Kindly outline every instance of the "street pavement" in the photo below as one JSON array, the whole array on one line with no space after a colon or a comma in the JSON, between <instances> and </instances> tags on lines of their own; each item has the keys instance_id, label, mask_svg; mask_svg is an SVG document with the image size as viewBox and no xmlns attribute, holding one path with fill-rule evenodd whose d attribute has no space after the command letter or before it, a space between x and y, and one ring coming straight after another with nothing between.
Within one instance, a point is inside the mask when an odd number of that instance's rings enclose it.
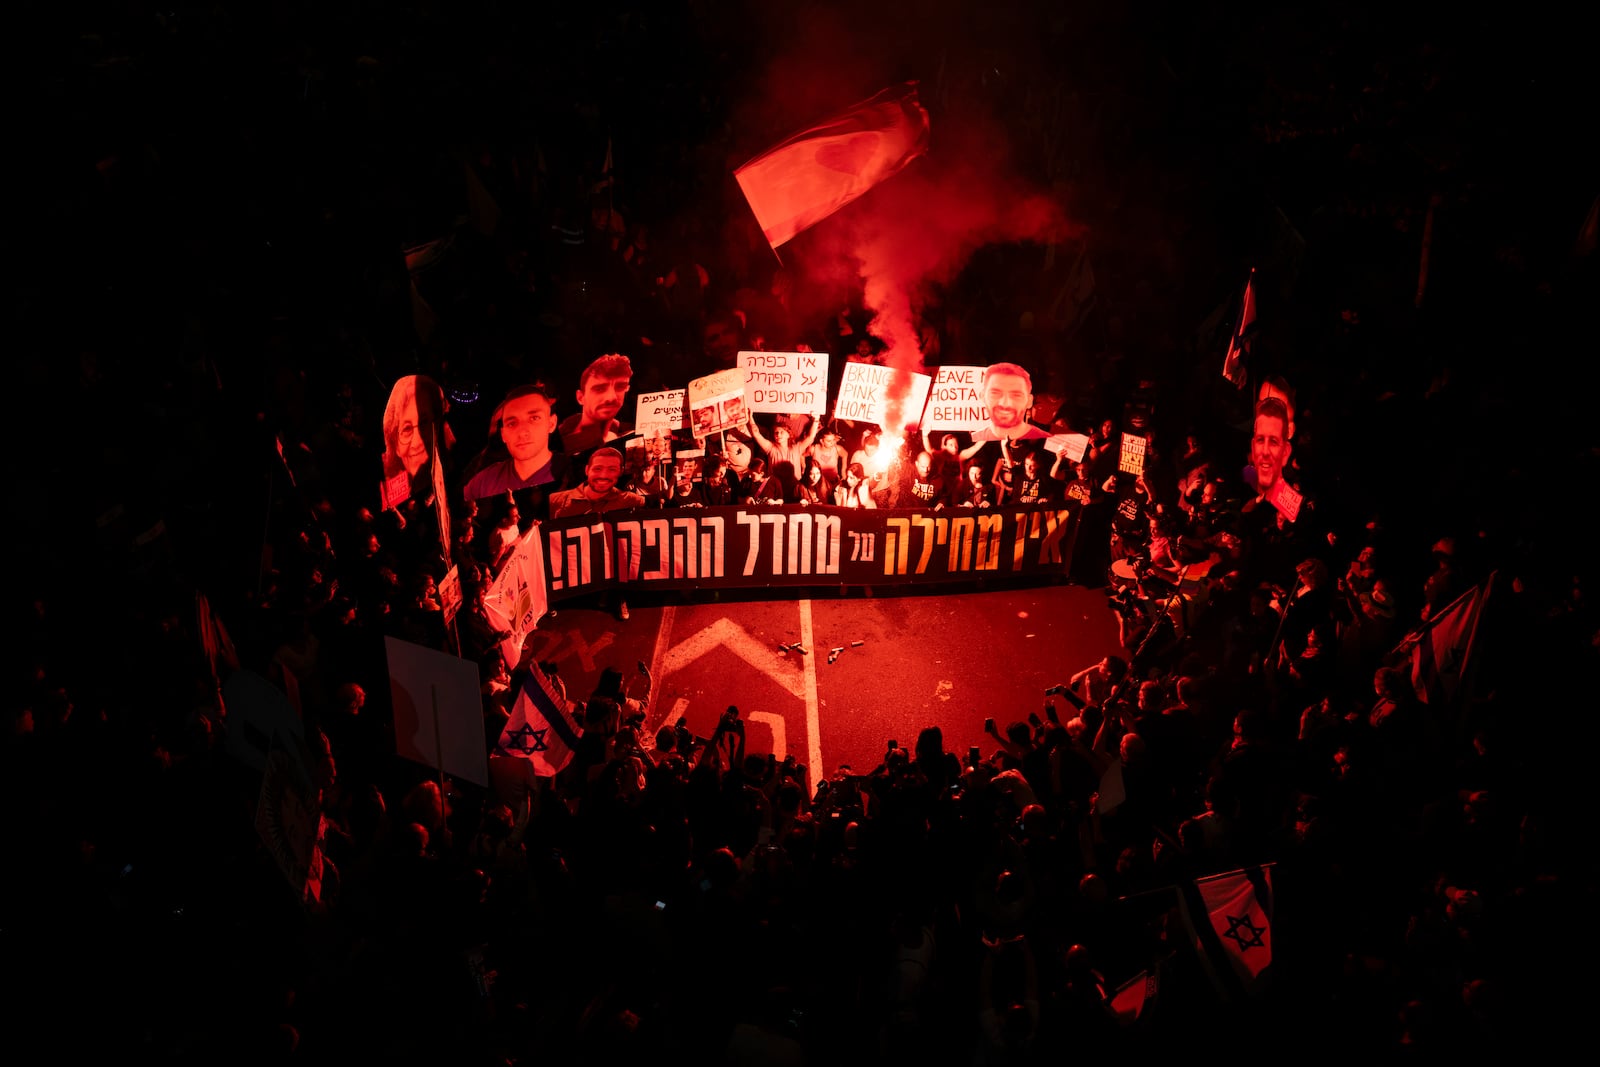
<instances>
[{"instance_id":1,"label":"street pavement","mask_svg":"<svg viewBox=\"0 0 1600 1067\"><path fill-rule=\"evenodd\" d=\"M558 602L524 646L539 661L555 661L573 698L587 697L605 666L620 668L637 696L644 684L635 664L649 663L654 682L647 725L650 737L659 726L683 718L696 736L709 737L726 708L736 706L746 723L747 753L788 755L831 776L845 763L857 774L879 765L891 739L910 749L925 726L940 726L946 750L962 755L975 744L987 755L998 746L983 731L984 718L992 716L1000 727L1044 709L1045 689L1109 654L1119 653L1116 622L1103 590L1060 583L1032 587L898 590L892 595L826 591L810 598L770 590L767 596L667 597L654 604L631 603L628 623L596 607ZM1073 713L1070 704L1056 701L1063 721Z\"/></svg>"}]
</instances>

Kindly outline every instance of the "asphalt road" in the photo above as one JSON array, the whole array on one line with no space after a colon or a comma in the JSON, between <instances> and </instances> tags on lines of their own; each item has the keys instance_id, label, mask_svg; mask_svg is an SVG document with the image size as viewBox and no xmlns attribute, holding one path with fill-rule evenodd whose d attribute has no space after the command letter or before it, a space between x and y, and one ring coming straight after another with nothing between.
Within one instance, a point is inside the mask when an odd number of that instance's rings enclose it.
<instances>
[{"instance_id":1,"label":"asphalt road","mask_svg":"<svg viewBox=\"0 0 1600 1067\"><path fill-rule=\"evenodd\" d=\"M747 753L792 755L811 769L869 771L881 761L890 739L911 748L921 728L938 725L947 750L960 754L978 744L986 755L997 746L983 732L984 717L992 716L1000 727L1044 708L1044 689L1108 654L1120 652L1115 621L1102 590L1060 584L957 592L949 587L876 596L827 592L816 598L742 599L692 603L686 597L650 605L634 603L627 623L597 608L558 602L556 616L545 618L526 646L538 660L555 660L573 696L588 695L605 666L623 669L636 696L642 685L634 664L649 662L655 682L647 725L650 732L683 716L695 734L709 737L727 706L736 705L746 721ZM1064 719L1072 708L1057 702ZM830 649L843 649L830 664Z\"/></svg>"}]
</instances>

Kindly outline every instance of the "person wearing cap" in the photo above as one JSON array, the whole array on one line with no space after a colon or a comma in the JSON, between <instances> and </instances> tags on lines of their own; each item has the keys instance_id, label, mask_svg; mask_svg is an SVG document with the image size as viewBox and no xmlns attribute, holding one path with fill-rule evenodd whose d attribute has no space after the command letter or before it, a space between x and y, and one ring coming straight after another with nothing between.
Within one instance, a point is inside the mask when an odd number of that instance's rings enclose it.
<instances>
[{"instance_id":1,"label":"person wearing cap","mask_svg":"<svg viewBox=\"0 0 1600 1067\"><path fill-rule=\"evenodd\" d=\"M567 457L552 452L548 441L556 423L552 408L555 396L541 381L513 387L492 414L489 427L490 445L485 450L480 468L469 477L463 491L465 500L480 500L542 485L559 488L566 483L569 466Z\"/></svg>"}]
</instances>

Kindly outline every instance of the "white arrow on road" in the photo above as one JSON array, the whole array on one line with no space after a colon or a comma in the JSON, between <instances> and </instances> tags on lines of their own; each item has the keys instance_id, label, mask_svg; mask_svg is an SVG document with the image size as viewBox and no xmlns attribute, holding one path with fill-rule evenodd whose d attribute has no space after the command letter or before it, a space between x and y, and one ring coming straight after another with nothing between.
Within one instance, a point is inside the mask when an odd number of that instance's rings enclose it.
<instances>
[{"instance_id":1,"label":"white arrow on road","mask_svg":"<svg viewBox=\"0 0 1600 1067\"><path fill-rule=\"evenodd\" d=\"M669 645L675 613L670 607L663 610L654 658L653 673L659 682L716 649L726 648L759 673L776 681L804 702L808 737L808 765L811 781L817 781L821 766L817 686L813 656L802 656L803 664L778 658L774 647L752 636L740 625L724 616L683 640ZM801 645L810 648L812 641L811 602L800 601ZM785 733L780 724L773 723L771 713L764 713L764 717L773 729L775 747L786 747ZM674 714L681 714L681 707L674 707ZM652 731L662 724L656 721L651 727Z\"/></svg>"}]
</instances>

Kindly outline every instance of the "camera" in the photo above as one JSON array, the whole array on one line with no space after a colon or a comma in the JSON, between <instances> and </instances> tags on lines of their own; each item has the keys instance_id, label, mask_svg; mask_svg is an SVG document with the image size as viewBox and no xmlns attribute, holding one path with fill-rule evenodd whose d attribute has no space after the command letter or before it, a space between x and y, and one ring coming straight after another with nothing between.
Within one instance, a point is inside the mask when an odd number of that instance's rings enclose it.
<instances>
[{"instance_id":1,"label":"camera","mask_svg":"<svg viewBox=\"0 0 1600 1067\"><path fill-rule=\"evenodd\" d=\"M1061 683L1044 689L1044 695L1048 696L1061 695L1066 695L1067 691L1067 687Z\"/></svg>"},{"instance_id":2,"label":"camera","mask_svg":"<svg viewBox=\"0 0 1600 1067\"><path fill-rule=\"evenodd\" d=\"M991 717L986 717L984 721L984 728L986 732L995 730L995 720Z\"/></svg>"},{"instance_id":3,"label":"camera","mask_svg":"<svg viewBox=\"0 0 1600 1067\"><path fill-rule=\"evenodd\" d=\"M981 754L979 746L970 746L968 753L968 765L975 767L981 762Z\"/></svg>"},{"instance_id":4,"label":"camera","mask_svg":"<svg viewBox=\"0 0 1600 1067\"><path fill-rule=\"evenodd\" d=\"M890 751L899 748L897 740L891 739L887 743L887 747Z\"/></svg>"}]
</instances>

